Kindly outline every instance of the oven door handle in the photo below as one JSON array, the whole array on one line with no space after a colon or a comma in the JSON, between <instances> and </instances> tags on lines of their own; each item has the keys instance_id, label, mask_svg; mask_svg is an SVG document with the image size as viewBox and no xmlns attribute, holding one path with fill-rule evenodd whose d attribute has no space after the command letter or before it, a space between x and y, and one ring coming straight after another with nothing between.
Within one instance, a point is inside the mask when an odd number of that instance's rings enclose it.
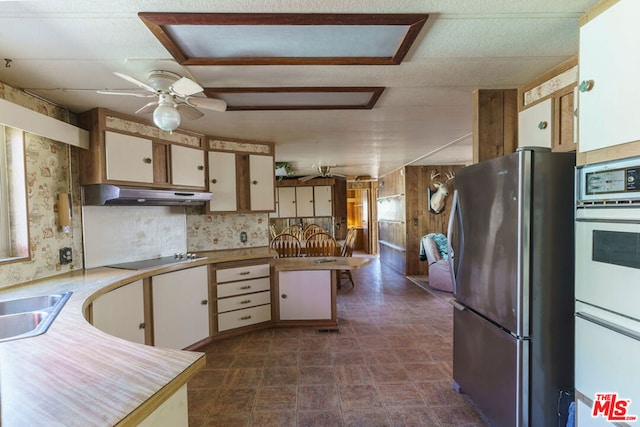
<instances>
[{"instance_id":1,"label":"oven door handle","mask_svg":"<svg viewBox=\"0 0 640 427\"><path fill-rule=\"evenodd\" d=\"M617 333L624 335L637 341L640 341L640 333L616 324L593 315L582 312L576 312L575 316L582 319L598 325Z\"/></svg>"}]
</instances>

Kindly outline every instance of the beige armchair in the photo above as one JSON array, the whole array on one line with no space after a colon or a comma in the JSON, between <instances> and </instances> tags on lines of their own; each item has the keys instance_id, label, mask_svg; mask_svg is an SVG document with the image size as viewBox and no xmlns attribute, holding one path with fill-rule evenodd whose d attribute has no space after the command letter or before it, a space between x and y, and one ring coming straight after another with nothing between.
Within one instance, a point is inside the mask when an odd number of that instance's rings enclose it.
<instances>
[{"instance_id":1,"label":"beige armchair","mask_svg":"<svg viewBox=\"0 0 640 427\"><path fill-rule=\"evenodd\" d=\"M446 238L442 235L437 237L431 234L422 237L420 245L421 246L420 255L420 260L427 260L429 264L429 286L435 289L449 292L453 292L453 283L448 259L445 259L441 250L436 242L435 238L439 238L442 244L442 237L446 243ZM444 254L446 255L446 249Z\"/></svg>"}]
</instances>

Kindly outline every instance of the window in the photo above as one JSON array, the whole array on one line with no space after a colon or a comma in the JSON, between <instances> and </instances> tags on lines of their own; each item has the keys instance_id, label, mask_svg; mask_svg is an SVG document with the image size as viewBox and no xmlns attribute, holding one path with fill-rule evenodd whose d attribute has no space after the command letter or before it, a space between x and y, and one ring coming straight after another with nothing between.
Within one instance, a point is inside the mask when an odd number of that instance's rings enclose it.
<instances>
[{"instance_id":1,"label":"window","mask_svg":"<svg viewBox=\"0 0 640 427\"><path fill-rule=\"evenodd\" d=\"M28 233L25 176L24 145L23 131L0 125L0 262L13 260L17 258L25 258L29 256L28 243Z\"/></svg>"}]
</instances>

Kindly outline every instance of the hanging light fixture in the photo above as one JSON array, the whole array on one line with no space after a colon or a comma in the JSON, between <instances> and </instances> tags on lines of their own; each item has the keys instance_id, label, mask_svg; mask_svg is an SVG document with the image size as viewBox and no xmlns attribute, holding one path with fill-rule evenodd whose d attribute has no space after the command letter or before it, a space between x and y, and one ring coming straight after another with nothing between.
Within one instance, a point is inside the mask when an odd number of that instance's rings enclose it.
<instances>
[{"instance_id":1,"label":"hanging light fixture","mask_svg":"<svg viewBox=\"0 0 640 427\"><path fill-rule=\"evenodd\" d=\"M176 105L171 94L160 94L158 105L153 113L153 122L162 130L170 132L176 129L180 124L181 118L180 114L176 108Z\"/></svg>"}]
</instances>

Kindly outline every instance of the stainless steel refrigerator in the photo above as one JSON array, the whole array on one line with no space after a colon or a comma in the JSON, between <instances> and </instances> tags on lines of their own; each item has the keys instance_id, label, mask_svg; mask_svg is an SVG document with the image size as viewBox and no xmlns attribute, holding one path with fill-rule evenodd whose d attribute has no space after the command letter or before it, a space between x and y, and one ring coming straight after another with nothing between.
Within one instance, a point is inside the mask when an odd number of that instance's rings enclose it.
<instances>
[{"instance_id":1,"label":"stainless steel refrigerator","mask_svg":"<svg viewBox=\"0 0 640 427\"><path fill-rule=\"evenodd\" d=\"M454 281L454 343L453 372L454 388L467 394L494 426L512 427L517 426L561 426L567 410L562 408L573 388L574 346L573 342L574 256L574 175L575 155L571 153L555 153L541 149L523 149L513 154L479 163L456 171L453 207L449 224L449 242L453 249L451 264Z\"/></svg>"}]
</instances>

